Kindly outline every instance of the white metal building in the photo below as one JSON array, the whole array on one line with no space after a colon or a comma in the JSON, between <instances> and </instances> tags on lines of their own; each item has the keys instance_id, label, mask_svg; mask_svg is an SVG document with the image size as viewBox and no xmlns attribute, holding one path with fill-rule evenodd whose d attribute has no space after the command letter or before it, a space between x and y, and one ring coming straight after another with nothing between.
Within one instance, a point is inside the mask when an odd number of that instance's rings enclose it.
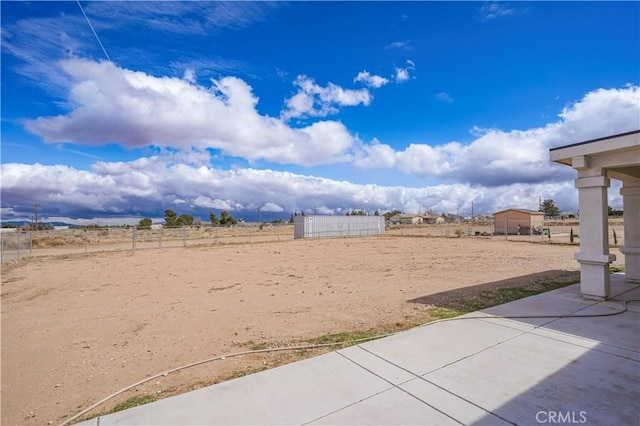
<instances>
[{"instance_id":1,"label":"white metal building","mask_svg":"<svg viewBox=\"0 0 640 426\"><path fill-rule=\"evenodd\" d=\"M324 238L357 237L384 234L385 230L385 218L382 216L343 216L318 215L310 215L308 216L298 216L294 217L294 239L305 238Z\"/></svg>"}]
</instances>

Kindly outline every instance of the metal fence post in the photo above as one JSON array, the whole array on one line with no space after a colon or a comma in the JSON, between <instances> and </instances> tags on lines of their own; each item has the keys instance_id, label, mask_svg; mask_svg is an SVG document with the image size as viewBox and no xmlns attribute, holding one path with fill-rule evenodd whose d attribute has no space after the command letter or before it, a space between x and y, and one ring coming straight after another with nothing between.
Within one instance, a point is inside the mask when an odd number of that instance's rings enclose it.
<instances>
[{"instance_id":1,"label":"metal fence post","mask_svg":"<svg viewBox=\"0 0 640 426\"><path fill-rule=\"evenodd\" d=\"M186 233L187 227L185 226L182 227L183 235L183 246L186 247L187 247L186 237Z\"/></svg>"},{"instance_id":2,"label":"metal fence post","mask_svg":"<svg viewBox=\"0 0 640 426\"><path fill-rule=\"evenodd\" d=\"M32 236L33 232L31 229L29 232L29 238L30 236L29 243L29 254L31 257L32 253Z\"/></svg>"},{"instance_id":3,"label":"metal fence post","mask_svg":"<svg viewBox=\"0 0 640 426\"><path fill-rule=\"evenodd\" d=\"M18 262L20 259L20 235L21 231L19 230L18 229L17 246L17 256Z\"/></svg>"},{"instance_id":4,"label":"metal fence post","mask_svg":"<svg viewBox=\"0 0 640 426\"><path fill-rule=\"evenodd\" d=\"M84 249L85 253L87 253L88 247L88 240L87 231L85 228L84 233Z\"/></svg>"},{"instance_id":5,"label":"metal fence post","mask_svg":"<svg viewBox=\"0 0 640 426\"><path fill-rule=\"evenodd\" d=\"M132 229L132 249L134 250L136 249L137 237L137 226L133 226Z\"/></svg>"}]
</instances>

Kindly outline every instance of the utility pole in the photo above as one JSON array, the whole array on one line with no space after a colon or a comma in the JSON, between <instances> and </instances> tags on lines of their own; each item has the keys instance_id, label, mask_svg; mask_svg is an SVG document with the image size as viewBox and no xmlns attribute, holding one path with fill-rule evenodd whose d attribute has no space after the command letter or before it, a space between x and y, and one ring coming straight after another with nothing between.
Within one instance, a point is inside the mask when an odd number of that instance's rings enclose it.
<instances>
[{"instance_id":1,"label":"utility pole","mask_svg":"<svg viewBox=\"0 0 640 426\"><path fill-rule=\"evenodd\" d=\"M471 218L473 221L474 215L474 204L472 200L471 207Z\"/></svg>"},{"instance_id":2,"label":"utility pole","mask_svg":"<svg viewBox=\"0 0 640 426\"><path fill-rule=\"evenodd\" d=\"M258 223L260 223L260 208L257 208L257 215Z\"/></svg>"},{"instance_id":3,"label":"utility pole","mask_svg":"<svg viewBox=\"0 0 640 426\"><path fill-rule=\"evenodd\" d=\"M37 202L34 206L34 213L35 229L37 232L38 228L38 209L40 206Z\"/></svg>"}]
</instances>

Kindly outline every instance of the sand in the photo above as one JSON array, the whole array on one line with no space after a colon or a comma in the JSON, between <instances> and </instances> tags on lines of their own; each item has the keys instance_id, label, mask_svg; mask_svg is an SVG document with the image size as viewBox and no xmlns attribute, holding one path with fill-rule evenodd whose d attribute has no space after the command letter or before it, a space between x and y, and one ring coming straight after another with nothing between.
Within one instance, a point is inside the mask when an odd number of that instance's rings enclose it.
<instances>
[{"instance_id":1,"label":"sand","mask_svg":"<svg viewBox=\"0 0 640 426\"><path fill-rule=\"evenodd\" d=\"M429 306L408 301L448 291L515 278L523 282L538 273L552 274L579 269L573 258L576 246L549 245L481 238L439 238L386 236L370 238L290 241L97 253L32 258L3 267L1 300L2 424L57 424L113 392L162 371L218 355L267 346L290 344L331 333L394 327L427 320ZM245 356L210 363L154 380L104 404L93 414L106 410L134 395L170 395L215 382L238 372L251 371L302 358L300 352Z\"/></svg>"}]
</instances>

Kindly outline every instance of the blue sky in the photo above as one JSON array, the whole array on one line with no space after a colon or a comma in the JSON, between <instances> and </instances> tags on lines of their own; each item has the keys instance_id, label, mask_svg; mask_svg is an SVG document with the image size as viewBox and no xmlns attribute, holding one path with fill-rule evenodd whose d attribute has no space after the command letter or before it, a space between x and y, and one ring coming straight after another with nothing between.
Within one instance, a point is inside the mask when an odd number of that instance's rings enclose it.
<instances>
[{"instance_id":1,"label":"blue sky","mask_svg":"<svg viewBox=\"0 0 640 426\"><path fill-rule=\"evenodd\" d=\"M72 2L2 2L2 220L28 219L38 202L43 218L86 220L111 217L160 217L167 208L206 219L210 210L226 209L251 221L258 211L284 217L301 210L340 215L352 209L419 211L469 214L473 202L476 214L512 207L537 209L538 198L553 198L562 210L578 209L572 169L549 163L549 148L640 128L640 2L138 2ZM610 190L610 205L622 206L617 190Z\"/></svg>"}]
</instances>

